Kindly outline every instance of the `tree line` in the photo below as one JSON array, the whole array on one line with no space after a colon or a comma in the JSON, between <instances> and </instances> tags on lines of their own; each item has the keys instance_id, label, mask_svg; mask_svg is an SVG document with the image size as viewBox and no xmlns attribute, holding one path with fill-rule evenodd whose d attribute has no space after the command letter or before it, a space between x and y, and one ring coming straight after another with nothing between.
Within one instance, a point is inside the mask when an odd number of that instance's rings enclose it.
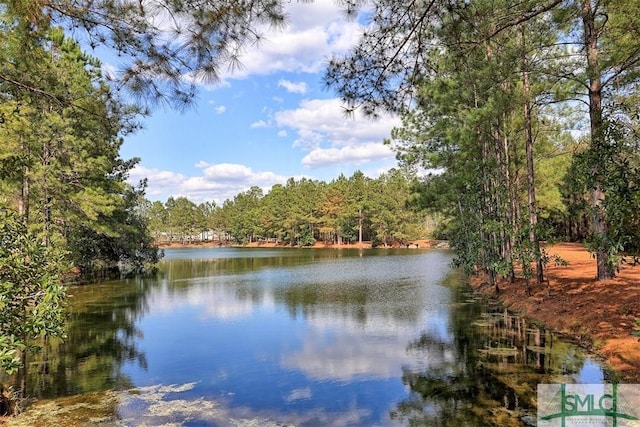
<instances>
[{"instance_id":1,"label":"tree line","mask_svg":"<svg viewBox=\"0 0 640 427\"><path fill-rule=\"evenodd\" d=\"M151 231L158 242L167 241L189 242L195 240L213 240L243 244L259 241L268 241L282 245L309 246L319 241L326 244L359 243L370 241L375 245L405 244L412 239L425 238L430 229L434 227L435 216L425 216L413 202L417 183L415 177L408 176L398 169L394 169L375 179L367 177L359 170L348 178L343 175L328 183L304 178L298 180L291 178L283 185L274 185L265 195L261 188L255 186L218 205L214 202L197 204L184 197L171 197L164 203L158 201L148 202L144 210Z\"/></svg>"}]
</instances>

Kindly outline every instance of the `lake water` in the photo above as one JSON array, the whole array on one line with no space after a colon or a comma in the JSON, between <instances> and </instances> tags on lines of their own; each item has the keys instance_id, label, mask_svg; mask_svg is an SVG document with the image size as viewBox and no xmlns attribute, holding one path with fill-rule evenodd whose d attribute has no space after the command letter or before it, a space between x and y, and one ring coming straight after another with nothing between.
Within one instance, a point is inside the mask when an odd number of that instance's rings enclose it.
<instances>
[{"instance_id":1,"label":"lake water","mask_svg":"<svg viewBox=\"0 0 640 427\"><path fill-rule=\"evenodd\" d=\"M53 343L29 365L28 393L43 400L72 395L75 403L97 399L108 403L108 413L94 423L102 425L182 425L186 426L267 425L324 426L450 425L454 426L521 425L535 419L536 384L547 382L602 382L605 377L600 365L578 348L470 293L461 276L450 270L451 253L447 251L407 249L357 250L218 248L167 249L156 278L118 281L71 288L73 305L69 335L65 343Z\"/></svg>"}]
</instances>

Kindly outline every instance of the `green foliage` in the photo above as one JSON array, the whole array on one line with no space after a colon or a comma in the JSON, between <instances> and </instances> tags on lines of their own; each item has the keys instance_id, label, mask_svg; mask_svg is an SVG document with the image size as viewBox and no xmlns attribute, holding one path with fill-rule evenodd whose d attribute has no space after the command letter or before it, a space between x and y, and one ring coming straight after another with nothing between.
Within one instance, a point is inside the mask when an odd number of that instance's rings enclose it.
<instances>
[{"instance_id":1,"label":"green foliage","mask_svg":"<svg viewBox=\"0 0 640 427\"><path fill-rule=\"evenodd\" d=\"M112 233L101 233L91 228L78 224L71 225L68 230L67 243L73 263L81 269L84 277L94 277L107 274L131 275L146 274L155 271L156 265L163 254L156 245L148 227L148 218L143 208L145 183L138 188L128 188L123 196L123 202L108 216L100 219Z\"/></svg>"},{"instance_id":2,"label":"green foliage","mask_svg":"<svg viewBox=\"0 0 640 427\"><path fill-rule=\"evenodd\" d=\"M640 79L640 44L638 34L637 2L625 0L618 2L564 1L508 1L424 2L407 5L389 0L380 0L373 3L371 18L357 45L344 55L330 59L324 81L339 93L349 111L359 108L374 117L384 110L402 113L403 125L394 131L389 142L403 167L433 169L442 176L430 178L420 202L448 217L446 232L458 256L457 263L472 271L478 268L488 272L491 282L498 273L513 277L519 262L526 277L532 256L536 258L538 283L542 280L538 242L549 229L577 239L586 235L598 260L598 278L612 277L622 249L631 249L637 240L637 185L638 83ZM586 130L588 149L576 159L587 167L571 166L570 130ZM344 2L356 10L363 2ZM634 149L617 152L620 143ZM576 105L586 105L589 110L576 112Z\"/></svg>"},{"instance_id":3,"label":"green foliage","mask_svg":"<svg viewBox=\"0 0 640 427\"><path fill-rule=\"evenodd\" d=\"M176 198L170 197L167 203L167 210L160 205L154 204L154 209L153 216L148 217L150 221L157 221L154 225L155 229L161 229L164 231L168 231L172 239L183 241L190 241L198 233L206 228L206 222L204 206L197 206L196 204L184 197L180 197Z\"/></svg>"},{"instance_id":4,"label":"green foliage","mask_svg":"<svg viewBox=\"0 0 640 427\"><path fill-rule=\"evenodd\" d=\"M166 2L74 1L9 0L2 3L2 10L16 26L27 29L37 39L48 25L63 26L67 33L89 44L91 48L104 47L118 55L120 69L112 76L116 85L147 104L168 103L181 109L194 101L196 87L193 78L215 83L220 77L221 68L236 68L239 63L238 55L245 44L258 43L261 39L260 26L268 25L275 26L282 25L285 19L283 3L277 0L252 0L230 3L175 0ZM0 72L1 80L12 82L16 89L41 96L56 97L49 89L33 83L29 78L30 74L13 74ZM65 98L64 103L73 103L77 98ZM165 15L168 19L150 19Z\"/></svg>"},{"instance_id":5,"label":"green foliage","mask_svg":"<svg viewBox=\"0 0 640 427\"><path fill-rule=\"evenodd\" d=\"M0 55L4 61L0 67L0 75L10 75L18 79L23 75L30 75L29 87L38 89L37 94L0 78L0 112L4 118L0 125L0 172L3 177L0 193L16 206L29 230L40 238L45 245L62 252L85 272L93 274L101 269L105 271L127 266L127 270L139 271L158 258L149 246L151 240L141 216L133 215L132 200L140 191L131 189L125 180L138 159L124 160L119 155L123 135L136 129L135 117L140 111L137 107L118 102L101 74L101 63L81 50L77 43L66 37L60 28L51 28L44 22L36 29L26 26L10 14L10 8L1 10L7 36L0 46Z\"/></svg>"},{"instance_id":6,"label":"green foliage","mask_svg":"<svg viewBox=\"0 0 640 427\"><path fill-rule=\"evenodd\" d=\"M195 210L204 218L204 223L219 236L230 235L235 243L244 244L257 241L270 241L293 246L311 246L317 241L328 243L354 243L363 240L372 241L377 244L398 244L410 239L426 238L423 227L425 213L409 202L412 196L412 181L398 170L393 170L376 179L367 178L358 170L350 179L343 176L329 183L302 179L298 181L290 178L285 185L276 185L264 196L260 188L254 187L217 207L214 203L197 206L188 200L169 198L164 205L160 202L148 203L148 219L153 222L153 234L157 236L169 236L173 239L200 238L187 230L176 232L178 225L190 224ZM162 221L157 218L174 218L168 221ZM180 204L191 207L187 209L180 208Z\"/></svg>"},{"instance_id":7,"label":"green foliage","mask_svg":"<svg viewBox=\"0 0 640 427\"><path fill-rule=\"evenodd\" d=\"M303 224L300 228L298 239L298 245L303 247L308 246L312 246L315 242L313 235L313 231L309 225Z\"/></svg>"},{"instance_id":8,"label":"green foliage","mask_svg":"<svg viewBox=\"0 0 640 427\"><path fill-rule=\"evenodd\" d=\"M637 135L616 122L609 120L605 122L605 133L597 146L591 146L574 157L570 184L577 195L581 195L579 207L591 217L594 210L600 209L606 213L607 229L606 234L590 234L586 240L591 251L604 250L607 256L606 262L612 270L616 270L621 261L621 253L624 251L636 254L640 251L640 215L637 208L640 201L640 155L637 151ZM606 196L598 206L587 202L587 195L597 184Z\"/></svg>"},{"instance_id":9,"label":"green foliage","mask_svg":"<svg viewBox=\"0 0 640 427\"><path fill-rule=\"evenodd\" d=\"M63 265L61 259L48 248L44 246L38 238L28 231L16 213L11 211L3 201L0 207L0 369L10 374L16 371L21 365L21 360L27 352L38 349L33 340L41 337L64 336L65 306L66 292L60 281L60 270Z\"/></svg>"}]
</instances>

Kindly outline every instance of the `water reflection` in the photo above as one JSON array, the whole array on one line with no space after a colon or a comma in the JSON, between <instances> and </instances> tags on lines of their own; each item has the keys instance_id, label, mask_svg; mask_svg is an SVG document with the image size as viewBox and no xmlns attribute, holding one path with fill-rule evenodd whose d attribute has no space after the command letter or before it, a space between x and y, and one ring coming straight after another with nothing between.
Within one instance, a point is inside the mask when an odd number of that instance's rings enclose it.
<instances>
[{"instance_id":1,"label":"water reflection","mask_svg":"<svg viewBox=\"0 0 640 427\"><path fill-rule=\"evenodd\" d=\"M133 426L151 420L147 411L163 402L183 409L153 422L182 424L199 418L203 425L226 425L221 419L248 420L299 425L520 425L533 410L535 387L538 382L580 381L585 373L583 352L491 304L473 297L458 274L450 273L448 252L411 250L395 251L240 250L236 249L169 250L156 279L110 283L76 288L69 338L64 344L54 343L36 361L29 378L30 396L53 397L103 390L126 390L116 398L114 418ZM216 408L215 414L183 414L195 406L184 402L196 402ZM589 364L594 380L603 380L597 364ZM180 393L156 391L173 384L178 386Z\"/></svg>"},{"instance_id":2,"label":"water reflection","mask_svg":"<svg viewBox=\"0 0 640 427\"><path fill-rule=\"evenodd\" d=\"M559 339L544 328L528 323L526 319L512 314L495 302L477 298L463 290L455 299L469 301L450 311L453 342L446 343L430 334L423 334L408 346L409 351L422 354L433 362L425 369L403 368L402 380L413 393L398 404L391 414L392 419L413 425L446 426L506 426L535 425L536 392L538 383L579 382L599 383L604 381L604 373L593 360L587 359L580 349ZM476 319L472 328L468 328L470 319ZM459 291L464 288L454 287Z\"/></svg>"},{"instance_id":3,"label":"water reflection","mask_svg":"<svg viewBox=\"0 0 640 427\"><path fill-rule=\"evenodd\" d=\"M65 396L114 388L128 388L134 385L127 376L122 374L120 369L125 362L133 360L144 369L147 363L145 354L139 350L138 342L143 333L135 323L148 311L147 297L156 280L128 280L83 286L75 286L69 289L72 302L68 324L68 333L65 341L53 340L46 342L41 353L32 358L28 368L27 396L39 398Z\"/></svg>"}]
</instances>

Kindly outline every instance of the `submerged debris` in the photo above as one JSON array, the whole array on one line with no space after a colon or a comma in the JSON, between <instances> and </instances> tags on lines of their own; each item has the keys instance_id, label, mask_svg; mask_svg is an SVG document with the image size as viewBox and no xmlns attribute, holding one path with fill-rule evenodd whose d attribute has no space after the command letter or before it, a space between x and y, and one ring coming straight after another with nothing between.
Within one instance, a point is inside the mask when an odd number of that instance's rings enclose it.
<instances>
[{"instance_id":1,"label":"submerged debris","mask_svg":"<svg viewBox=\"0 0 640 427\"><path fill-rule=\"evenodd\" d=\"M218 402L201 398L182 399L180 394L193 390L197 383L188 383L179 385L157 385L121 391L109 391L89 393L48 401L36 401L21 414L9 421L8 427L42 427L54 425L62 427L91 426L123 427L127 426L148 427L179 427L187 424L208 425L262 426L273 427L287 425L260 418L239 418L233 415L222 405Z\"/></svg>"}]
</instances>

